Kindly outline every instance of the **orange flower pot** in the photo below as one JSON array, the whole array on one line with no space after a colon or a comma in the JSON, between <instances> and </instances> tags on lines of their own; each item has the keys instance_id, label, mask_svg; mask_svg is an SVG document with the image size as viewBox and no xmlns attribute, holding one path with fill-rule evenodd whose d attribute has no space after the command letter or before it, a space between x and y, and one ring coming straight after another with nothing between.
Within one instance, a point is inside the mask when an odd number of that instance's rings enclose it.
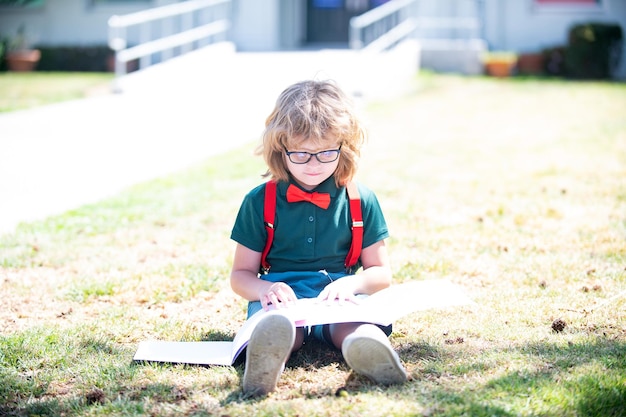
<instances>
[{"instance_id":1,"label":"orange flower pot","mask_svg":"<svg viewBox=\"0 0 626 417\"><path fill-rule=\"evenodd\" d=\"M20 50L16 51L12 51L7 53L5 58L7 63L7 67L9 71L24 72L33 71L41 58L41 54L39 50Z\"/></svg>"},{"instance_id":2,"label":"orange flower pot","mask_svg":"<svg viewBox=\"0 0 626 417\"><path fill-rule=\"evenodd\" d=\"M489 61L484 64L486 72L488 75L501 78L510 76L514 67L515 67L516 61L506 60L501 61L497 60L492 60L494 61Z\"/></svg>"}]
</instances>

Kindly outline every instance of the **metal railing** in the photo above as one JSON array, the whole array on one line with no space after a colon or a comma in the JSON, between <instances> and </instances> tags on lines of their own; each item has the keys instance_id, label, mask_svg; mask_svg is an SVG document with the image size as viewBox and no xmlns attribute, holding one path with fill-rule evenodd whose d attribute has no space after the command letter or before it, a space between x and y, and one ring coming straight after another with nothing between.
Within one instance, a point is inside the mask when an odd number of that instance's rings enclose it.
<instances>
[{"instance_id":1,"label":"metal railing","mask_svg":"<svg viewBox=\"0 0 626 417\"><path fill-rule=\"evenodd\" d=\"M428 31L446 31L449 38L451 33L462 38L478 38L481 27L480 19L473 17L459 17L421 16L419 8L421 0L392 0L382 5L350 20L349 44L351 49L379 52L389 49L401 41L410 37L418 38Z\"/></svg>"},{"instance_id":2,"label":"metal railing","mask_svg":"<svg viewBox=\"0 0 626 417\"><path fill-rule=\"evenodd\" d=\"M157 58L159 62L208 44L226 40L231 18L231 0L191 0L124 15L114 15L108 20L109 32L109 47L115 51L115 78L118 79L127 73L128 62L139 60L139 68L143 69L152 64L154 55L159 54Z\"/></svg>"},{"instance_id":3,"label":"metal railing","mask_svg":"<svg viewBox=\"0 0 626 417\"><path fill-rule=\"evenodd\" d=\"M418 0L393 0L354 18L350 19L349 44L351 49L355 49L376 52L380 52L389 49L404 39L412 36L417 26L417 6Z\"/></svg>"}]
</instances>

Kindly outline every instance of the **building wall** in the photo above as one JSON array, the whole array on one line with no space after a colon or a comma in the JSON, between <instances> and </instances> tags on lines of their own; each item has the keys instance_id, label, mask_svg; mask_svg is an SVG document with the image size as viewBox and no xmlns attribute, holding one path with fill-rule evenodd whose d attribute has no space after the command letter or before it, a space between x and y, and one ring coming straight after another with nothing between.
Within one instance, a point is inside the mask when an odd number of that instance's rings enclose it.
<instances>
[{"instance_id":1,"label":"building wall","mask_svg":"<svg viewBox=\"0 0 626 417\"><path fill-rule=\"evenodd\" d=\"M0 37L11 36L15 35L20 25L24 25L29 41L33 44L43 44L51 46L70 45L103 45L108 43L108 30L107 21L113 14L124 14L176 2L176 0L140 0L126 4L118 2L107 4L95 3L90 0L46 0L41 7L27 8L0 8Z\"/></svg>"},{"instance_id":2,"label":"building wall","mask_svg":"<svg viewBox=\"0 0 626 417\"><path fill-rule=\"evenodd\" d=\"M42 44L50 46L69 45L102 45L108 42L108 19L115 14L121 15L177 2L179 0L139 0L127 3L113 1L109 4L95 3L91 0L44 0L43 6L31 8L0 8L0 37L14 36L21 25L25 26L31 44ZM305 28L303 22L306 11L306 0L233 0L232 6L234 13L233 26L231 32L232 39L240 51L252 51L277 50L285 47L292 48L300 46Z\"/></svg>"},{"instance_id":3,"label":"building wall","mask_svg":"<svg viewBox=\"0 0 626 417\"><path fill-rule=\"evenodd\" d=\"M441 18L445 18L480 19L480 9L478 0L440 0L436 1L424 0L417 1L417 12L420 18L436 17ZM418 36L422 38L431 39L451 38L456 39L466 39L481 38L480 33L474 29L464 28L457 28L453 29L447 28L422 28L418 27Z\"/></svg>"},{"instance_id":4,"label":"building wall","mask_svg":"<svg viewBox=\"0 0 626 417\"><path fill-rule=\"evenodd\" d=\"M266 51L279 49L280 43L280 23L279 0L235 0L233 8L234 14L232 37L237 49L241 51Z\"/></svg>"}]
</instances>

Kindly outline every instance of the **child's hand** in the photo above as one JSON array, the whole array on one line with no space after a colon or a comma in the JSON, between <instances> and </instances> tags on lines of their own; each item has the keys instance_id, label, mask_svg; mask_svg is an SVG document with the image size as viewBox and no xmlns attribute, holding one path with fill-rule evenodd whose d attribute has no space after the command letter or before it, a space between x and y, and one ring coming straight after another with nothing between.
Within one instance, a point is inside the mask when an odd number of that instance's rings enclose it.
<instances>
[{"instance_id":1,"label":"child's hand","mask_svg":"<svg viewBox=\"0 0 626 417\"><path fill-rule=\"evenodd\" d=\"M317 297L318 301L325 301L329 304L337 301L340 305L346 302L350 302L355 304L359 303L354 293L356 289L350 279L343 278L327 285Z\"/></svg>"},{"instance_id":2,"label":"child's hand","mask_svg":"<svg viewBox=\"0 0 626 417\"><path fill-rule=\"evenodd\" d=\"M276 308L285 308L294 304L297 298L291 287L287 284L282 282L273 283L273 284L259 294L259 299L264 310L269 310L271 304Z\"/></svg>"}]
</instances>

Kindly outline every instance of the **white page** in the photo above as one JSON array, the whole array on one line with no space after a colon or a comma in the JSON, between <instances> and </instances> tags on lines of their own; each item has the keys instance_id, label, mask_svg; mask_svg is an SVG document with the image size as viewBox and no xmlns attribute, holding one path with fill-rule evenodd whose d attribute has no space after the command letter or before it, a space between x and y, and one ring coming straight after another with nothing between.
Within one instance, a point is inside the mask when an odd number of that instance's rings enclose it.
<instances>
[{"instance_id":1,"label":"white page","mask_svg":"<svg viewBox=\"0 0 626 417\"><path fill-rule=\"evenodd\" d=\"M404 316L413 312L448 307L475 304L463 292L460 287L444 280L423 280L393 285L370 296L366 296L357 300L357 304L350 302L334 302L330 303L313 299L300 299L295 306L279 310L290 319L298 326L309 326L321 324L356 322L365 322L387 326Z\"/></svg>"},{"instance_id":2,"label":"white page","mask_svg":"<svg viewBox=\"0 0 626 417\"><path fill-rule=\"evenodd\" d=\"M390 323L399 319L413 312L475 304L462 290L462 288L446 280L436 280L413 281L391 286L370 296L363 301L363 304L371 307L374 311L384 309L385 311L384 315L388 318Z\"/></svg>"},{"instance_id":3,"label":"white page","mask_svg":"<svg viewBox=\"0 0 626 417\"><path fill-rule=\"evenodd\" d=\"M144 341L139 344L138 349L133 358L134 361L143 361L194 364L199 365L232 365L233 342L226 341L196 342L151 341Z\"/></svg>"}]
</instances>

